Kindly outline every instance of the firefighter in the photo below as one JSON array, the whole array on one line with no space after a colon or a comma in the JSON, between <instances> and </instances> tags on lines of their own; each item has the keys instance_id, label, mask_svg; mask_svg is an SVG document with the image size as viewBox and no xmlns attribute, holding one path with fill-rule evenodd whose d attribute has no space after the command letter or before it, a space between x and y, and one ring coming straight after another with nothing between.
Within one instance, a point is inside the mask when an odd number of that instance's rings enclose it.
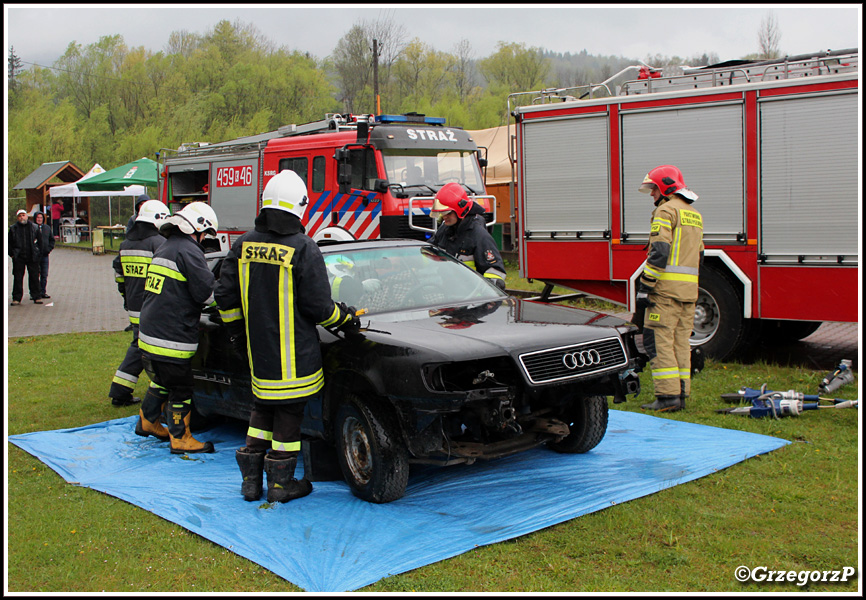
<instances>
[{"instance_id":1,"label":"firefighter","mask_svg":"<svg viewBox=\"0 0 866 600\"><path fill-rule=\"evenodd\" d=\"M167 238L155 251L146 278L144 298L140 314L139 341L144 368L165 403L165 413L171 454L214 452L213 443L197 441L191 434L190 423L194 382L191 363L198 346L199 323L203 307L213 303L214 275L208 267L201 242L206 234L215 235L218 227L217 217L212 208L204 202L193 202L165 220L160 227L160 233Z\"/></svg>"},{"instance_id":2,"label":"firefighter","mask_svg":"<svg viewBox=\"0 0 866 600\"><path fill-rule=\"evenodd\" d=\"M223 262L215 295L222 319L229 331L232 343L239 354L248 356L254 402L244 447L237 450L236 459L243 478L241 491L246 501L258 501L263 493L263 472L267 474L267 502L286 502L309 495L313 485L305 478L299 481L294 477L300 444L300 428L306 402L320 394L324 384L323 365L316 324L345 331L359 330L360 323L353 309L333 301L324 259L315 242L306 235L302 221L309 204L306 185L294 171L284 170L269 180L262 193L262 208L255 220L255 228L237 239Z\"/></svg>"},{"instance_id":3,"label":"firefighter","mask_svg":"<svg viewBox=\"0 0 866 600\"><path fill-rule=\"evenodd\" d=\"M483 216L484 208L469 199L463 187L454 181L445 185L437 192L432 212L441 214L443 224L437 230L429 242L439 247L474 269L497 285L500 289L505 290L505 266L493 238L487 230Z\"/></svg>"},{"instance_id":4,"label":"firefighter","mask_svg":"<svg viewBox=\"0 0 866 600\"><path fill-rule=\"evenodd\" d=\"M154 252L166 239L160 235L158 228L169 215L167 207L161 201L149 200L141 206L138 218L120 246L118 256L112 261L118 290L124 300L133 334L133 338L128 348L124 359L114 375L108 395L113 406L128 406L142 401L133 395L133 390L143 369L140 350L138 345L140 316L148 267L151 263ZM141 435L153 435L164 440L169 439L166 430L159 424L162 402L154 399L159 389L152 384L146 395L146 400L140 408L140 418L135 432Z\"/></svg>"},{"instance_id":5,"label":"firefighter","mask_svg":"<svg viewBox=\"0 0 866 600\"><path fill-rule=\"evenodd\" d=\"M698 279L704 251L702 216L691 205L699 197L686 187L681 173L676 166L664 165L652 169L646 176L638 191L652 195L655 207L652 214L647 259L637 284L636 305L637 312L644 314L643 345L650 360L655 397L654 403L642 405L642 409L664 412L684 409L686 399L690 393L690 347L689 340L693 327L696 301L698 294Z\"/></svg>"}]
</instances>

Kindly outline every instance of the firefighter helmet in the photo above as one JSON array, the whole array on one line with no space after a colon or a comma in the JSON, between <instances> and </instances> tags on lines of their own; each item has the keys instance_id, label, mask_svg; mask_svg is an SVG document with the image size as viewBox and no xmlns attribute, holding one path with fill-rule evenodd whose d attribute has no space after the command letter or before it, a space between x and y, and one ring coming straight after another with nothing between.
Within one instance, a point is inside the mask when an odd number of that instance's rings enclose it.
<instances>
[{"instance_id":1,"label":"firefighter helmet","mask_svg":"<svg viewBox=\"0 0 866 600\"><path fill-rule=\"evenodd\" d=\"M444 185L436 194L432 212L443 212L454 211L458 218L464 218L471 208L473 203L468 197L463 187L455 181Z\"/></svg>"},{"instance_id":2,"label":"firefighter helmet","mask_svg":"<svg viewBox=\"0 0 866 600\"><path fill-rule=\"evenodd\" d=\"M156 200L146 200L141 206L135 220L153 224L159 227L160 223L169 216L169 212L166 206L163 202Z\"/></svg>"},{"instance_id":3,"label":"firefighter helmet","mask_svg":"<svg viewBox=\"0 0 866 600\"><path fill-rule=\"evenodd\" d=\"M303 219L309 203L306 184L296 172L289 170L283 170L268 181L262 193L262 209L275 209L291 213L299 218Z\"/></svg>"},{"instance_id":4,"label":"firefighter helmet","mask_svg":"<svg viewBox=\"0 0 866 600\"><path fill-rule=\"evenodd\" d=\"M174 224L185 234L202 233L216 235L218 227L218 222L216 214L210 206L204 202L194 202L189 204L166 221Z\"/></svg>"},{"instance_id":5,"label":"firefighter helmet","mask_svg":"<svg viewBox=\"0 0 866 600\"><path fill-rule=\"evenodd\" d=\"M678 193L688 200L693 201L698 198L697 194L686 188L682 174L678 168L672 165L662 165L651 170L645 177L638 191L645 193L651 193L654 185L658 188L662 196L669 196L675 193Z\"/></svg>"}]
</instances>

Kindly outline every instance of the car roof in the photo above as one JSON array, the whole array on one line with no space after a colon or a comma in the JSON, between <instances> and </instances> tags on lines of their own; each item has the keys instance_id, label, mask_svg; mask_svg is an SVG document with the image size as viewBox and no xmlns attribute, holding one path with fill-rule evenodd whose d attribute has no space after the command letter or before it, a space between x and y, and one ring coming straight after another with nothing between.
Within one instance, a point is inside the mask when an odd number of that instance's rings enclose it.
<instances>
[{"instance_id":1,"label":"car roof","mask_svg":"<svg viewBox=\"0 0 866 600\"><path fill-rule=\"evenodd\" d=\"M350 250L356 250L376 248L401 247L408 247L429 246L429 242L409 239L401 239L395 238L393 239L359 240L355 241L327 241L319 242L319 247L322 253L326 254L334 252L342 252Z\"/></svg>"}]
</instances>

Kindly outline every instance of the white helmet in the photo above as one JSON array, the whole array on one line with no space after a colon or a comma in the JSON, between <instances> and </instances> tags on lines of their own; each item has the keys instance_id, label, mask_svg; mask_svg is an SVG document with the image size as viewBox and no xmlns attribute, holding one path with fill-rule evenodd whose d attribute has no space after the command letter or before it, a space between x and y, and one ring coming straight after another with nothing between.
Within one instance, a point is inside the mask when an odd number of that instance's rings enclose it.
<instances>
[{"instance_id":1,"label":"white helmet","mask_svg":"<svg viewBox=\"0 0 866 600\"><path fill-rule=\"evenodd\" d=\"M218 227L218 222L216 214L210 206L203 202L194 202L187 205L180 211L166 220L166 223L171 223L177 226L183 233L192 235L195 232L201 232L212 235L216 235Z\"/></svg>"},{"instance_id":2,"label":"white helmet","mask_svg":"<svg viewBox=\"0 0 866 600\"><path fill-rule=\"evenodd\" d=\"M296 172L289 170L283 170L268 181L262 193L262 209L273 209L285 211L293 214L302 220L309 204L306 184Z\"/></svg>"},{"instance_id":3,"label":"white helmet","mask_svg":"<svg viewBox=\"0 0 866 600\"><path fill-rule=\"evenodd\" d=\"M141 205L136 221L140 221L153 224L159 227L162 221L169 216L169 212L165 204L157 200L148 200Z\"/></svg>"}]
</instances>

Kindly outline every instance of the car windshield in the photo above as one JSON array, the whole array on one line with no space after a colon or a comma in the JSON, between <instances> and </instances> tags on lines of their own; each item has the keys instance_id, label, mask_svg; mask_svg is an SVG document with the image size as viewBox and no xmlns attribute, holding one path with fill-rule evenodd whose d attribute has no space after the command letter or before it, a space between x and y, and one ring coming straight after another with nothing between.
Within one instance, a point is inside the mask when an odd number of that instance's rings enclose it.
<instances>
[{"instance_id":1,"label":"car windshield","mask_svg":"<svg viewBox=\"0 0 866 600\"><path fill-rule=\"evenodd\" d=\"M484 194L484 189L481 174L473 151L444 151L410 152L406 150L383 150L383 158L388 181L392 184L411 189L412 195L433 195L444 184L450 182L458 182L468 187L470 192L476 194Z\"/></svg>"},{"instance_id":2,"label":"car windshield","mask_svg":"<svg viewBox=\"0 0 866 600\"><path fill-rule=\"evenodd\" d=\"M324 256L334 300L359 309L365 309L371 314L409 310L425 307L449 305L468 302L483 302L504 298L505 294L483 277L437 248L430 246L407 246L403 247L381 247L340 251L323 249Z\"/></svg>"}]
</instances>

